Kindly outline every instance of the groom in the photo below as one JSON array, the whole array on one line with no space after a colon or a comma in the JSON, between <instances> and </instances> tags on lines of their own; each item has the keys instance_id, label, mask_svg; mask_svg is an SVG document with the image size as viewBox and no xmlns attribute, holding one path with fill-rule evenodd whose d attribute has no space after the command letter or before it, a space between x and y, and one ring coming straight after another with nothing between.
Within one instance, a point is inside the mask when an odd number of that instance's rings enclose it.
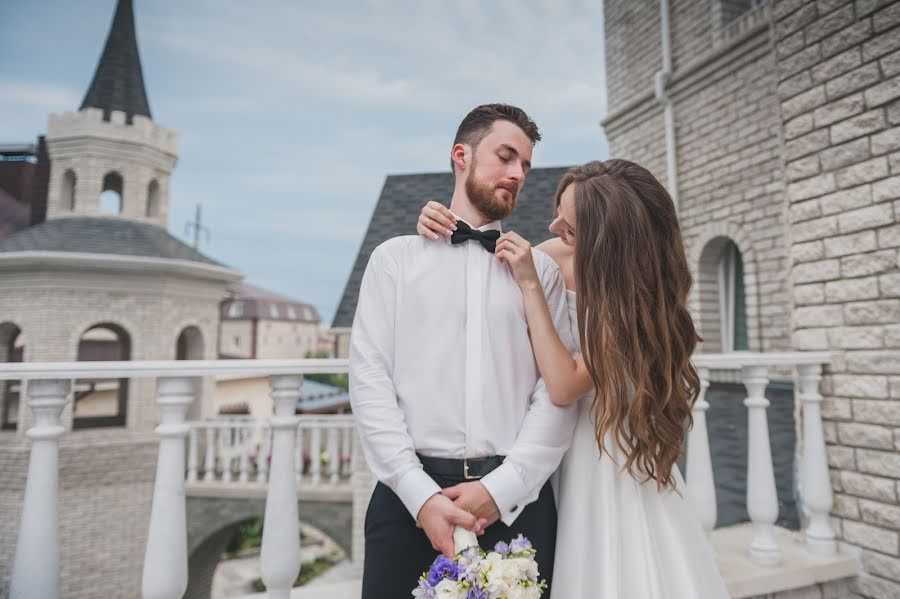
<instances>
[{"instance_id":1,"label":"groom","mask_svg":"<svg viewBox=\"0 0 900 599\"><path fill-rule=\"evenodd\" d=\"M533 356L519 288L508 268L492 254L502 220L513 212L530 166L533 146L541 137L535 124L521 109L501 103L475 107L461 122L450 155L456 181L450 207L460 221L451 241L430 241L414 235L392 238L373 250L363 277L351 336L349 381L351 402L366 459L378 481L366 513L363 599L406 598L439 552L452 557L454 525L474 529L487 525L479 543L486 548L522 533L536 548L541 577L551 581L556 532L556 506L548 480L569 445L576 420L574 405L562 409L551 404ZM563 280L554 262L543 253L533 254L557 330L568 347L573 348Z\"/></svg>"}]
</instances>

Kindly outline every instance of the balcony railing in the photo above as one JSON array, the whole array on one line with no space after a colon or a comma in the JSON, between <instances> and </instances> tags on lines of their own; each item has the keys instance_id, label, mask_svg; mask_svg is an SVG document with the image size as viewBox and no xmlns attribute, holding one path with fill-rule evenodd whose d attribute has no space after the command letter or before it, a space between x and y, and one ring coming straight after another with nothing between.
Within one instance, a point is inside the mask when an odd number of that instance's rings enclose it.
<instances>
[{"instance_id":1,"label":"balcony railing","mask_svg":"<svg viewBox=\"0 0 900 599\"><path fill-rule=\"evenodd\" d=\"M295 416L304 374L348 372L347 360L231 360L201 361L38 363L3 364L0 380L27 380L28 404L34 421L27 433L32 445L11 586L11 597L60 597L60 573L58 511L58 442L66 432L59 417L69 398L73 379L145 377L157 379L159 453L144 563L142 591L144 598L181 598L188 584L185 491L187 485L265 486L265 521L280 525L263 529L261 568L269 597L287 598L300 567L297 499L300 489L347 486L354 467L365 468L352 462L353 416ZM694 425L688 439L686 495L707 531L712 531L716 520L716 496L706 423L708 370L738 370L747 390L748 440L747 508L752 524L752 539L740 540L751 563L772 571L785 559L782 531L775 526L778 510L773 463L769 444L765 392L771 369L781 371L788 365L796 371L795 389L802 408L802 458L799 478L807 524L803 532L805 554L826 558L835 554L837 546L829 517L832 499L820 408L819 380L829 354L813 353L758 354L740 352L731 354L694 356L703 389L694 409ZM273 416L263 422L234 417L187 423L185 417L196 391L193 378L214 375L267 376L274 405ZM788 583L735 581L725 578L736 597L797 587L796 575ZM836 567L821 561L831 570L816 581L853 575L855 569L844 560Z\"/></svg>"}]
</instances>

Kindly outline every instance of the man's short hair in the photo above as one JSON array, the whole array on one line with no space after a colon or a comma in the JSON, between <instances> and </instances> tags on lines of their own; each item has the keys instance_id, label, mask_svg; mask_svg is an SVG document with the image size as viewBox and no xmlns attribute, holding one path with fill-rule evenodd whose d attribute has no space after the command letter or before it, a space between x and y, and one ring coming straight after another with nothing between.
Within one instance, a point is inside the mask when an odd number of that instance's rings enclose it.
<instances>
[{"instance_id":1,"label":"man's short hair","mask_svg":"<svg viewBox=\"0 0 900 599\"><path fill-rule=\"evenodd\" d=\"M520 128L534 145L541 139L541 135L536 124L522 109L508 104L496 103L481 105L471 110L459 125L453 145L460 144L468 144L474 152L478 145L489 133L494 122L498 120L504 120L512 123ZM451 169L453 170L453 163L451 159Z\"/></svg>"}]
</instances>

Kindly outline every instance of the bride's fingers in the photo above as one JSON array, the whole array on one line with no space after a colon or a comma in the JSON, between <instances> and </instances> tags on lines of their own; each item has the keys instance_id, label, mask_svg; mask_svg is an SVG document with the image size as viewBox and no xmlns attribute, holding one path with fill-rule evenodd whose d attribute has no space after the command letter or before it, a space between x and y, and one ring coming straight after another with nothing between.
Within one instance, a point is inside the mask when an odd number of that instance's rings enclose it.
<instances>
[{"instance_id":1,"label":"bride's fingers","mask_svg":"<svg viewBox=\"0 0 900 599\"><path fill-rule=\"evenodd\" d=\"M427 219L424 215L420 215L419 220L417 224L416 230L419 235L433 240L437 240L440 236L428 226Z\"/></svg>"},{"instance_id":2,"label":"bride's fingers","mask_svg":"<svg viewBox=\"0 0 900 599\"><path fill-rule=\"evenodd\" d=\"M442 205L435 202L431 202L423 209L422 214L430 218L433 222L447 230L456 230L455 220L447 208Z\"/></svg>"},{"instance_id":3,"label":"bride's fingers","mask_svg":"<svg viewBox=\"0 0 900 599\"><path fill-rule=\"evenodd\" d=\"M443 225L435 217L429 216L429 212L424 209L421 215L420 213L419 222L421 225L438 234L448 238L453 233L449 228Z\"/></svg>"}]
</instances>

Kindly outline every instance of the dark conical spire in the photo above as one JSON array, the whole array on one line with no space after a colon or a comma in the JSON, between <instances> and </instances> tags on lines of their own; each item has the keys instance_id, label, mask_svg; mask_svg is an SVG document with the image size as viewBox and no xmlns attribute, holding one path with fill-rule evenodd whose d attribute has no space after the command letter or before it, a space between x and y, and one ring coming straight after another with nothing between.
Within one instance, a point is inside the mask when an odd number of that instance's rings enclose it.
<instances>
[{"instance_id":1,"label":"dark conical spire","mask_svg":"<svg viewBox=\"0 0 900 599\"><path fill-rule=\"evenodd\" d=\"M131 123L133 115L151 116L143 79L142 70L135 32L133 5L132 0L119 0L103 53L101 57L90 86L80 108L95 107L104 110L104 119L109 120L111 112L115 110L126 112L127 122Z\"/></svg>"}]
</instances>

